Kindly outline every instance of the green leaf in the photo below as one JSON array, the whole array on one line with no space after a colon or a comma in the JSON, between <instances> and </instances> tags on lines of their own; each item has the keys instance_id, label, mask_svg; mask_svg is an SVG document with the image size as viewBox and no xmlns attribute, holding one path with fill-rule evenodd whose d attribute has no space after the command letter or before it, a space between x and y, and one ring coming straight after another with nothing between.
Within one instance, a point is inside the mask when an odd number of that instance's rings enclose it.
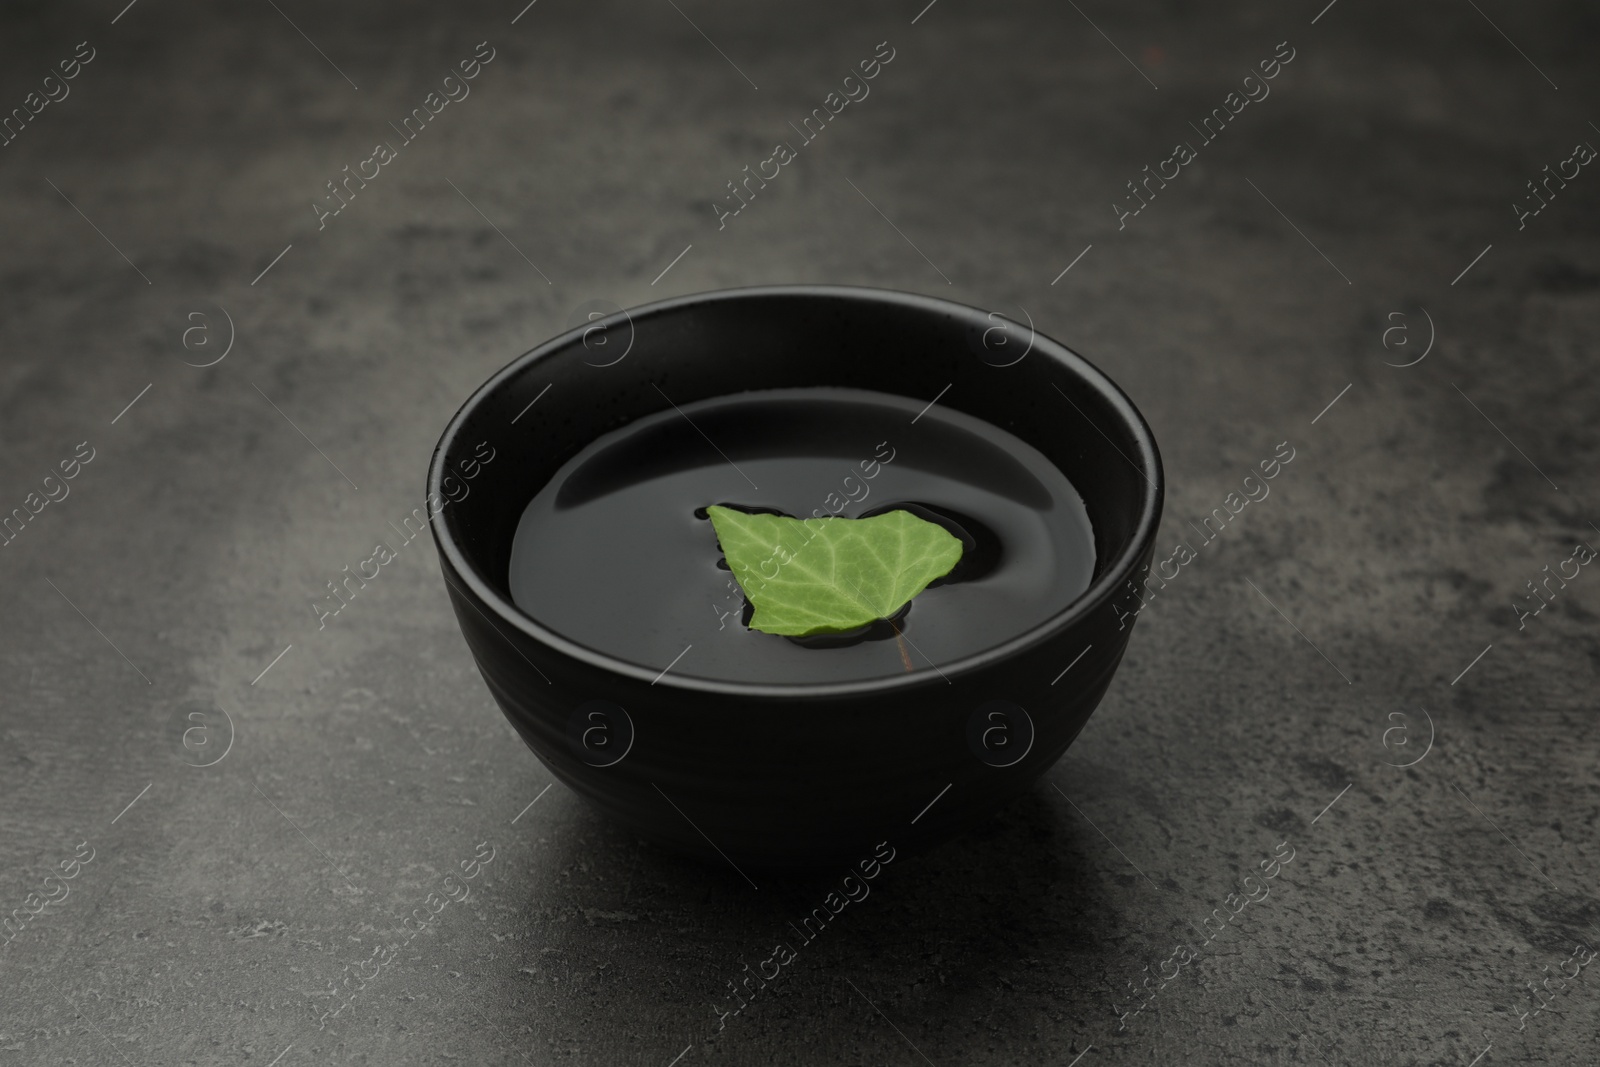
<instances>
[{"instance_id":1,"label":"green leaf","mask_svg":"<svg viewBox=\"0 0 1600 1067\"><path fill-rule=\"evenodd\" d=\"M776 515L747 513L719 506L706 508L724 556L754 610L750 627L769 634L795 636L845 632L892 616L935 580L949 573L962 556L963 542L940 526L900 509L861 520L831 517L802 520Z\"/></svg>"}]
</instances>

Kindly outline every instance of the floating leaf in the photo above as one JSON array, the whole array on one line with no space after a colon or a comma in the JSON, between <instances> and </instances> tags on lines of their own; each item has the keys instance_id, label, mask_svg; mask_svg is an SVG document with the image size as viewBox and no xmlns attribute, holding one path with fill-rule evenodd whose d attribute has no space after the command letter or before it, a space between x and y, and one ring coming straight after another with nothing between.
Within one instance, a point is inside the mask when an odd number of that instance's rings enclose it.
<instances>
[{"instance_id":1,"label":"floating leaf","mask_svg":"<svg viewBox=\"0 0 1600 1067\"><path fill-rule=\"evenodd\" d=\"M795 636L846 632L892 616L933 581L949 573L962 556L963 542L940 526L900 509L861 520L832 517L801 520L772 514L751 514L720 506L706 508L724 556L754 610L750 626L768 634Z\"/></svg>"}]
</instances>

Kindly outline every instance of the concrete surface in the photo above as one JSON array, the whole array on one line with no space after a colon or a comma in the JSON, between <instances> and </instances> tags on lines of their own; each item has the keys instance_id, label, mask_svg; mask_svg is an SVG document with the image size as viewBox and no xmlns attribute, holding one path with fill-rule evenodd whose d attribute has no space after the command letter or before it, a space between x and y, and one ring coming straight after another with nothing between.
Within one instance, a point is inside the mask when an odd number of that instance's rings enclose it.
<instances>
[{"instance_id":1,"label":"concrete surface","mask_svg":"<svg viewBox=\"0 0 1600 1067\"><path fill-rule=\"evenodd\" d=\"M1520 629L1514 599L1596 533L1600 177L1583 167L1537 214L1526 184L1599 139L1593 48L1600 18L1577 3L1016 4L535 3L200 6L7 5L0 105L17 108L86 39L91 59L0 153L0 509L41 508L0 552L0 902L8 913L68 890L1 949L0 1064L850 1064L1595 1063L1600 977L1580 964L1599 937L1596 574L1588 566ZM658 854L555 788L488 699L450 615L430 545L418 540L323 631L308 604L416 505L435 436L470 388L595 299L625 304L731 284L853 282L942 294L1032 321L1095 360L1125 386L1158 431L1171 482L1163 542L1176 543L1285 440L1296 459L1149 604L1110 696L1049 780L986 829L922 859L903 858L718 1033L728 989L830 885L764 886ZM712 203L885 40L894 59L721 231ZM311 204L486 39L493 60L322 229ZM1210 145L1191 130L1285 40L1295 57ZM1198 156L1121 230L1113 203L1182 139ZM1208 945L1201 925L1282 842L1294 857ZM413 937L399 919L434 908L488 849L472 892ZM28 496L83 442L93 457L48 505Z\"/></svg>"}]
</instances>

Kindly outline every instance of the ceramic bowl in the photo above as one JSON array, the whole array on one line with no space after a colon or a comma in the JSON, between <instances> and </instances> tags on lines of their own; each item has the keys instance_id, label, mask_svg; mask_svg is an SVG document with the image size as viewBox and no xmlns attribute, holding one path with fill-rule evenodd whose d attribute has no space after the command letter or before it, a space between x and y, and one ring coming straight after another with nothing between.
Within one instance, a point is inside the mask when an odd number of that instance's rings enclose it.
<instances>
[{"instance_id":1,"label":"ceramic bowl","mask_svg":"<svg viewBox=\"0 0 1600 1067\"><path fill-rule=\"evenodd\" d=\"M445 586L469 649L492 695L522 738L556 778L616 821L669 848L741 870L811 868L866 858L880 842L913 853L961 833L1028 788L1073 742L1105 692L1127 646L1139 601L1132 584L1149 564L1162 506L1162 469L1152 432L1126 395L1089 361L1025 325L983 310L920 295L855 287L788 286L735 289L684 296L605 316L561 334L516 359L483 384L450 420L433 455L426 488ZM575 642L519 611L509 596L507 572L514 533L526 504L561 465L600 435L669 406L753 389L843 385L931 400L1004 428L1044 453L1080 491L1093 526L1097 563L1089 589L1031 630L931 671L845 683L771 684L709 680L620 659Z\"/></svg>"}]
</instances>

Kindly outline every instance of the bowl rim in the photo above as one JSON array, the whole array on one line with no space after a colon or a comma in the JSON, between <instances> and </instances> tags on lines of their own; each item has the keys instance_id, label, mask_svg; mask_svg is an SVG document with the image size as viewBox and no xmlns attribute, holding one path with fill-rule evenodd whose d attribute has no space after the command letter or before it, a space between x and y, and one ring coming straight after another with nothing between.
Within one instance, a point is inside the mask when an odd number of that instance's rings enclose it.
<instances>
[{"instance_id":1,"label":"bowl rim","mask_svg":"<svg viewBox=\"0 0 1600 1067\"><path fill-rule=\"evenodd\" d=\"M593 669L682 692L792 700L885 694L914 690L990 668L1047 641L1100 609L1121 590L1157 532L1164 500L1164 472L1152 430L1135 405L1115 382L1077 352L1031 327L1035 350L1048 356L1054 364L1098 392L1132 432L1144 471L1129 471L1129 476L1144 475L1139 519L1121 551L1091 586L1054 614L1020 634L978 652L937 666L938 670L838 682L754 682L697 678L691 675L655 674L651 669L574 641L539 623L494 588L466 558L444 518L448 506L430 519L437 551L480 604L493 612L495 624L508 626L537 643ZM702 307L726 301L779 297L844 299L951 315L988 329L991 312L952 300L896 290L850 285L788 284L721 288L653 301L559 333L510 361L477 388L449 420L431 456L426 484L429 498L448 499L442 491L443 457L451 452L470 417L507 382L521 375L532 365L579 340L586 330L623 318L637 327L638 321L688 307Z\"/></svg>"}]
</instances>

